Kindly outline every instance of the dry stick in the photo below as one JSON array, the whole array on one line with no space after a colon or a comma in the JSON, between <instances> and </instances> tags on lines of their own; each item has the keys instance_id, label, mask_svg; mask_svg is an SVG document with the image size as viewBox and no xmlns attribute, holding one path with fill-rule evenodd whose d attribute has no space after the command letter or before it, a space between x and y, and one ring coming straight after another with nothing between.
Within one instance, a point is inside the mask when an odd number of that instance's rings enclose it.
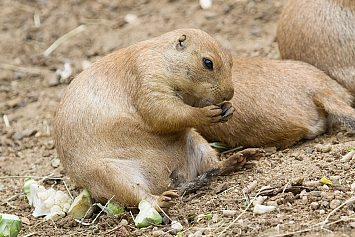
<instances>
[{"instance_id":1,"label":"dry stick","mask_svg":"<svg viewBox=\"0 0 355 237\"><path fill-rule=\"evenodd\" d=\"M249 208L253 203L253 201L250 201L250 202L247 207L243 210L243 212L239 215L224 229L218 236L219 237L228 229L243 215L244 215ZM261 190L260 189L253 199L255 201L257 196L260 194Z\"/></svg>"},{"instance_id":2,"label":"dry stick","mask_svg":"<svg viewBox=\"0 0 355 237\"><path fill-rule=\"evenodd\" d=\"M101 208L101 211L99 213L94 219L91 223L94 224L97 218L101 215L104 210L104 208ZM106 203L104 207L107 207L109 203L114 197L113 195Z\"/></svg>"},{"instance_id":3,"label":"dry stick","mask_svg":"<svg viewBox=\"0 0 355 237\"><path fill-rule=\"evenodd\" d=\"M72 200L74 199L65 181L63 181L63 183Z\"/></svg>"},{"instance_id":4,"label":"dry stick","mask_svg":"<svg viewBox=\"0 0 355 237\"><path fill-rule=\"evenodd\" d=\"M338 220L327 224L328 221L331 215L332 215L341 208L345 205L347 205L347 204L355 201L355 197L352 197L336 208L331 211L323 222L316 224L309 228L297 231L284 233L284 234L275 235L274 237L280 237L292 235L296 234L301 233L307 232L313 230L318 227L319 228L329 231L323 227L331 225L342 221L343 220Z\"/></svg>"},{"instance_id":5,"label":"dry stick","mask_svg":"<svg viewBox=\"0 0 355 237\"><path fill-rule=\"evenodd\" d=\"M34 232L31 232L33 233L30 233L26 235L22 236L25 237L29 237L38 233Z\"/></svg>"},{"instance_id":6,"label":"dry stick","mask_svg":"<svg viewBox=\"0 0 355 237\"><path fill-rule=\"evenodd\" d=\"M9 64L1 63L0 64L0 68L3 69L15 71L20 72L34 74L47 74L49 73L45 70L38 68L34 68L22 67Z\"/></svg>"},{"instance_id":7,"label":"dry stick","mask_svg":"<svg viewBox=\"0 0 355 237\"><path fill-rule=\"evenodd\" d=\"M323 224L323 226L327 223L331 215L333 214L345 205L347 205L347 204L355 201L355 197L352 197L346 201L342 204L330 212L324 221L318 224Z\"/></svg>"},{"instance_id":8,"label":"dry stick","mask_svg":"<svg viewBox=\"0 0 355 237\"><path fill-rule=\"evenodd\" d=\"M67 179L65 178L54 177L48 176L43 177L41 176L0 176L0 179L16 178L38 178L43 180L47 179L62 180Z\"/></svg>"},{"instance_id":9,"label":"dry stick","mask_svg":"<svg viewBox=\"0 0 355 237\"><path fill-rule=\"evenodd\" d=\"M221 155L232 152L239 150L240 150L244 147L241 146L238 146L238 147L230 149L231 150L228 150L221 152Z\"/></svg>"},{"instance_id":10,"label":"dry stick","mask_svg":"<svg viewBox=\"0 0 355 237\"><path fill-rule=\"evenodd\" d=\"M49 54L55 50L59 45L70 38L83 31L86 29L86 25L80 25L80 26L71 31L57 39L49 48L47 48L43 54L45 57L49 56Z\"/></svg>"}]
</instances>

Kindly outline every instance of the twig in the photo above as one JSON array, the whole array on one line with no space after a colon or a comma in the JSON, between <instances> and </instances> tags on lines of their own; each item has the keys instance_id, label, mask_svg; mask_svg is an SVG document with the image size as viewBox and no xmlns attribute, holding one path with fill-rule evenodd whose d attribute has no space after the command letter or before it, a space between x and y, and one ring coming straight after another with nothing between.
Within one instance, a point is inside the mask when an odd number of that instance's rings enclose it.
<instances>
[{"instance_id":1,"label":"twig","mask_svg":"<svg viewBox=\"0 0 355 237\"><path fill-rule=\"evenodd\" d=\"M72 200L74 199L65 181L63 181L63 183Z\"/></svg>"},{"instance_id":2,"label":"twig","mask_svg":"<svg viewBox=\"0 0 355 237\"><path fill-rule=\"evenodd\" d=\"M61 180L67 179L65 178L56 177L44 176L45 177L41 176L0 176L0 179L5 179L20 178L37 178L45 180L46 179Z\"/></svg>"},{"instance_id":3,"label":"twig","mask_svg":"<svg viewBox=\"0 0 355 237\"><path fill-rule=\"evenodd\" d=\"M103 211L104 213L104 208L101 208L101 211L99 213L94 219L91 223L94 224L97 219L102 213ZM106 203L104 207L107 207L109 203L114 197L113 195Z\"/></svg>"},{"instance_id":4,"label":"twig","mask_svg":"<svg viewBox=\"0 0 355 237\"><path fill-rule=\"evenodd\" d=\"M71 31L57 39L49 48L47 48L43 54L46 58L50 54L62 43L70 38L83 31L86 29L86 25L80 25L80 26Z\"/></svg>"},{"instance_id":5,"label":"twig","mask_svg":"<svg viewBox=\"0 0 355 237\"><path fill-rule=\"evenodd\" d=\"M90 223L83 222L83 220L80 220L73 218L73 220L82 225L89 226L92 224Z\"/></svg>"},{"instance_id":6,"label":"twig","mask_svg":"<svg viewBox=\"0 0 355 237\"><path fill-rule=\"evenodd\" d=\"M327 223L331 215L332 215L341 208L345 205L347 205L347 204L355 201L355 197L352 197L339 206L331 211L328 215L325 220L312 226L308 228L292 232L288 232L283 234L274 235L274 237L281 237L293 235L306 232L317 229L320 229L328 231L330 230L325 229L325 226L329 226L343 221L342 219L337 220L329 223Z\"/></svg>"},{"instance_id":7,"label":"twig","mask_svg":"<svg viewBox=\"0 0 355 237\"><path fill-rule=\"evenodd\" d=\"M289 182L288 184L287 182L283 189L282 193L283 195L285 191L288 186Z\"/></svg>"},{"instance_id":8,"label":"twig","mask_svg":"<svg viewBox=\"0 0 355 237\"><path fill-rule=\"evenodd\" d=\"M38 68L34 68L22 67L9 64L1 63L0 64L0 68L4 69L9 70L20 72L34 74L50 74L46 70Z\"/></svg>"},{"instance_id":9,"label":"twig","mask_svg":"<svg viewBox=\"0 0 355 237\"><path fill-rule=\"evenodd\" d=\"M342 204L340 205L329 213L325 220L319 224L323 224L323 226L327 223L331 215L332 215L341 208L349 203L354 202L355 202L355 197L352 197L346 201Z\"/></svg>"},{"instance_id":10,"label":"twig","mask_svg":"<svg viewBox=\"0 0 355 237\"><path fill-rule=\"evenodd\" d=\"M108 234L122 227L122 225L117 225L119 226L116 226L110 230L106 232L108 233L105 234Z\"/></svg>"},{"instance_id":11,"label":"twig","mask_svg":"<svg viewBox=\"0 0 355 237\"><path fill-rule=\"evenodd\" d=\"M221 155L223 155L227 153L234 152L238 150L242 150L244 148L242 146L238 146L238 147L230 149L231 150L227 150L223 152L221 152Z\"/></svg>"},{"instance_id":12,"label":"twig","mask_svg":"<svg viewBox=\"0 0 355 237\"><path fill-rule=\"evenodd\" d=\"M218 237L219 237L228 229L242 216L243 216L253 203L256 199L258 195L259 195L261 190L259 190L257 194L255 196L252 201L250 201L248 205L243 211L243 212L236 217L223 231L219 233Z\"/></svg>"},{"instance_id":13,"label":"twig","mask_svg":"<svg viewBox=\"0 0 355 237\"><path fill-rule=\"evenodd\" d=\"M165 216L172 222L172 220L162 208L155 202L156 205Z\"/></svg>"},{"instance_id":14,"label":"twig","mask_svg":"<svg viewBox=\"0 0 355 237\"><path fill-rule=\"evenodd\" d=\"M12 196L7 199L6 200L5 202L7 203L8 202L24 194L25 193L19 193L17 194Z\"/></svg>"},{"instance_id":15,"label":"twig","mask_svg":"<svg viewBox=\"0 0 355 237\"><path fill-rule=\"evenodd\" d=\"M26 235L22 236L25 237L29 237L36 234L36 232L31 232L33 233L30 233Z\"/></svg>"}]
</instances>

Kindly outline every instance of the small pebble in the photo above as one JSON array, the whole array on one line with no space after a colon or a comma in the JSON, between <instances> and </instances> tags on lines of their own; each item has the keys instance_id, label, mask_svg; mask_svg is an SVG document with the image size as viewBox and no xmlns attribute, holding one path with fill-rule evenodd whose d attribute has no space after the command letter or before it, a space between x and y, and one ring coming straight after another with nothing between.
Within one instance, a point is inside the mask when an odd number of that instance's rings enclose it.
<instances>
[{"instance_id":1,"label":"small pebble","mask_svg":"<svg viewBox=\"0 0 355 237\"><path fill-rule=\"evenodd\" d=\"M243 189L244 193L247 194L251 192L255 189L257 185L257 181L256 180L254 181L247 186L247 187Z\"/></svg>"},{"instance_id":2,"label":"small pebble","mask_svg":"<svg viewBox=\"0 0 355 237\"><path fill-rule=\"evenodd\" d=\"M224 183L217 185L217 187L215 189L215 193L218 194L228 189L229 185L229 183L225 182Z\"/></svg>"},{"instance_id":3,"label":"small pebble","mask_svg":"<svg viewBox=\"0 0 355 237\"><path fill-rule=\"evenodd\" d=\"M262 196L258 196L255 202L253 203L256 204L263 204L264 200L265 202L266 197Z\"/></svg>"},{"instance_id":4,"label":"small pebble","mask_svg":"<svg viewBox=\"0 0 355 237\"><path fill-rule=\"evenodd\" d=\"M267 201L266 204L268 206L278 206L277 202L275 201Z\"/></svg>"},{"instance_id":5,"label":"small pebble","mask_svg":"<svg viewBox=\"0 0 355 237\"><path fill-rule=\"evenodd\" d=\"M323 201L322 204L323 207L328 208L329 206L329 202L327 201Z\"/></svg>"},{"instance_id":6,"label":"small pebble","mask_svg":"<svg viewBox=\"0 0 355 237\"><path fill-rule=\"evenodd\" d=\"M308 181L303 184L307 187L313 187L322 186L322 184L318 181Z\"/></svg>"},{"instance_id":7,"label":"small pebble","mask_svg":"<svg viewBox=\"0 0 355 237\"><path fill-rule=\"evenodd\" d=\"M325 210L321 209L320 211L319 209L319 213L322 215L326 214L325 213Z\"/></svg>"},{"instance_id":8,"label":"small pebble","mask_svg":"<svg viewBox=\"0 0 355 237\"><path fill-rule=\"evenodd\" d=\"M291 180L291 184L294 185L299 186L297 185L302 185L304 181L304 177L302 176L300 177L298 177Z\"/></svg>"},{"instance_id":9,"label":"small pebble","mask_svg":"<svg viewBox=\"0 0 355 237\"><path fill-rule=\"evenodd\" d=\"M330 207L331 209L335 209L337 207L341 204L341 201L336 199L332 200L330 203Z\"/></svg>"},{"instance_id":10,"label":"small pebble","mask_svg":"<svg viewBox=\"0 0 355 237\"><path fill-rule=\"evenodd\" d=\"M180 222L176 221L172 221L171 226L171 228L177 230L175 231L180 232L183 228Z\"/></svg>"},{"instance_id":11,"label":"small pebble","mask_svg":"<svg viewBox=\"0 0 355 237\"><path fill-rule=\"evenodd\" d=\"M331 193L323 192L322 195L322 199L327 200L329 201L334 199L335 197L333 193Z\"/></svg>"},{"instance_id":12,"label":"small pebble","mask_svg":"<svg viewBox=\"0 0 355 237\"><path fill-rule=\"evenodd\" d=\"M349 224L351 228L355 228L355 222L350 222Z\"/></svg>"},{"instance_id":13,"label":"small pebble","mask_svg":"<svg viewBox=\"0 0 355 237\"><path fill-rule=\"evenodd\" d=\"M49 87L53 87L59 85L60 83L59 78L57 74L56 74L52 76L47 79L47 83Z\"/></svg>"},{"instance_id":14,"label":"small pebble","mask_svg":"<svg viewBox=\"0 0 355 237\"><path fill-rule=\"evenodd\" d=\"M196 233L190 234L187 236L189 237L201 237L203 234L203 230L199 230L195 232Z\"/></svg>"},{"instance_id":15,"label":"small pebble","mask_svg":"<svg viewBox=\"0 0 355 237\"><path fill-rule=\"evenodd\" d=\"M307 196L308 194L306 190L302 190L299 195L300 195L300 198L303 198L303 196Z\"/></svg>"},{"instance_id":16,"label":"small pebble","mask_svg":"<svg viewBox=\"0 0 355 237\"><path fill-rule=\"evenodd\" d=\"M21 132L17 132L13 134L12 137L13 140L20 140L24 137L23 136Z\"/></svg>"},{"instance_id":17,"label":"small pebble","mask_svg":"<svg viewBox=\"0 0 355 237\"><path fill-rule=\"evenodd\" d=\"M324 191L328 191L330 189L328 185L325 184L320 188Z\"/></svg>"},{"instance_id":18,"label":"small pebble","mask_svg":"<svg viewBox=\"0 0 355 237\"><path fill-rule=\"evenodd\" d=\"M38 130L29 128L22 131L23 138L24 137L29 137L34 135L38 132L36 131Z\"/></svg>"},{"instance_id":19,"label":"small pebble","mask_svg":"<svg viewBox=\"0 0 355 237\"><path fill-rule=\"evenodd\" d=\"M13 108L17 106L21 103L21 98L19 97L11 100L9 100L5 102L6 106L11 107L9 108Z\"/></svg>"},{"instance_id":20,"label":"small pebble","mask_svg":"<svg viewBox=\"0 0 355 237\"><path fill-rule=\"evenodd\" d=\"M128 225L128 221L126 219L122 219L120 223L120 224L126 226L124 225Z\"/></svg>"},{"instance_id":21,"label":"small pebble","mask_svg":"<svg viewBox=\"0 0 355 237\"><path fill-rule=\"evenodd\" d=\"M275 147L266 147L268 148L264 148L265 156L271 156L269 155L273 154L277 152L277 148Z\"/></svg>"},{"instance_id":22,"label":"small pebble","mask_svg":"<svg viewBox=\"0 0 355 237\"><path fill-rule=\"evenodd\" d=\"M321 197L321 191L311 191L310 190L309 195L317 197Z\"/></svg>"},{"instance_id":23,"label":"small pebble","mask_svg":"<svg viewBox=\"0 0 355 237\"><path fill-rule=\"evenodd\" d=\"M84 70L91 66L92 63L91 62L87 60L83 60L81 63L81 66L83 70Z\"/></svg>"},{"instance_id":24,"label":"small pebble","mask_svg":"<svg viewBox=\"0 0 355 237\"><path fill-rule=\"evenodd\" d=\"M216 223L217 223L219 218L218 214L213 214L212 219L213 222Z\"/></svg>"},{"instance_id":25,"label":"small pebble","mask_svg":"<svg viewBox=\"0 0 355 237\"><path fill-rule=\"evenodd\" d=\"M222 214L223 214L224 217L233 217L236 213L238 211L234 210L223 210Z\"/></svg>"},{"instance_id":26,"label":"small pebble","mask_svg":"<svg viewBox=\"0 0 355 237\"><path fill-rule=\"evenodd\" d=\"M318 209L319 207L319 203L317 202L312 202L310 205L310 207L314 210Z\"/></svg>"},{"instance_id":27,"label":"small pebble","mask_svg":"<svg viewBox=\"0 0 355 237\"><path fill-rule=\"evenodd\" d=\"M136 15L132 14L127 14L126 16L125 14L124 20L129 24L130 24L136 21L138 17Z\"/></svg>"},{"instance_id":28,"label":"small pebble","mask_svg":"<svg viewBox=\"0 0 355 237\"><path fill-rule=\"evenodd\" d=\"M166 233L162 230L156 230L154 231L153 232L153 236L155 237L164 236Z\"/></svg>"},{"instance_id":29,"label":"small pebble","mask_svg":"<svg viewBox=\"0 0 355 237\"><path fill-rule=\"evenodd\" d=\"M318 152L326 153L331 151L332 147L331 144L321 145L323 144L317 144L315 147Z\"/></svg>"}]
</instances>

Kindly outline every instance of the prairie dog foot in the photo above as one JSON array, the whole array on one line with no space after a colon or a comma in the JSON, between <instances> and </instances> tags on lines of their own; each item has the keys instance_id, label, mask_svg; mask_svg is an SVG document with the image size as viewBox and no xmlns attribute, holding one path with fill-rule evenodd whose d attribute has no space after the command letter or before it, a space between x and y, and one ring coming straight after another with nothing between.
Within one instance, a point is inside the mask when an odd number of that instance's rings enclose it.
<instances>
[{"instance_id":1,"label":"prairie dog foot","mask_svg":"<svg viewBox=\"0 0 355 237\"><path fill-rule=\"evenodd\" d=\"M249 161L254 160L258 160L263 156L264 152L262 149L254 148L249 148L244 150L243 150L236 153L227 158L226 160L222 161L222 163L219 169L219 174L222 175L226 175L239 170Z\"/></svg>"},{"instance_id":2,"label":"prairie dog foot","mask_svg":"<svg viewBox=\"0 0 355 237\"><path fill-rule=\"evenodd\" d=\"M159 212L161 212L160 208L161 209L165 212L167 212L169 208L175 204L174 199L178 197L179 196L176 190L169 190L164 192L158 197L157 204L158 207L155 207L155 209Z\"/></svg>"}]
</instances>

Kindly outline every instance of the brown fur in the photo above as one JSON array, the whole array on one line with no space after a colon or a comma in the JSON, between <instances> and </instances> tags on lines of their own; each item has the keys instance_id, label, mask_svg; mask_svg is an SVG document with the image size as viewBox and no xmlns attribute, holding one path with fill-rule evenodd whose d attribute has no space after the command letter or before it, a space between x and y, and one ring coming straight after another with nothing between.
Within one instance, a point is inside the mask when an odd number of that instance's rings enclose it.
<instances>
[{"instance_id":1,"label":"brown fur","mask_svg":"<svg viewBox=\"0 0 355 237\"><path fill-rule=\"evenodd\" d=\"M235 108L233 115L225 124L208 127L201 127L197 129L208 141L220 141L235 146L241 145L245 147L275 146L281 148L287 147L299 140L305 138L309 139L325 132L330 122L338 121L355 130L355 110L350 106L353 100L348 91L324 73L312 66L303 62L284 60L275 60L263 58L235 58L232 72L235 94L231 102Z\"/></svg>"},{"instance_id":2,"label":"brown fur","mask_svg":"<svg viewBox=\"0 0 355 237\"><path fill-rule=\"evenodd\" d=\"M311 64L322 70L349 90L355 95L355 0L290 0L286 5L281 15L278 26L277 35L277 39L282 59L290 59L303 61Z\"/></svg>"},{"instance_id":3,"label":"brown fur","mask_svg":"<svg viewBox=\"0 0 355 237\"><path fill-rule=\"evenodd\" d=\"M59 105L54 122L57 151L68 175L80 185L87 188L98 201L103 201L111 198L128 206L136 206L143 199L165 208L169 207L176 194L173 190L172 181L175 185L190 180L212 168L219 167L222 173L232 162L220 163L216 157L216 153L209 145L192 127L204 125L208 126L226 120L233 110L226 101L233 97L233 89L231 77L232 58L228 52L205 32L191 29L182 29L167 33L156 38L138 43L110 54L95 63L75 78L69 86ZM204 57L213 61L213 70L209 70L203 62Z\"/></svg>"}]
</instances>

